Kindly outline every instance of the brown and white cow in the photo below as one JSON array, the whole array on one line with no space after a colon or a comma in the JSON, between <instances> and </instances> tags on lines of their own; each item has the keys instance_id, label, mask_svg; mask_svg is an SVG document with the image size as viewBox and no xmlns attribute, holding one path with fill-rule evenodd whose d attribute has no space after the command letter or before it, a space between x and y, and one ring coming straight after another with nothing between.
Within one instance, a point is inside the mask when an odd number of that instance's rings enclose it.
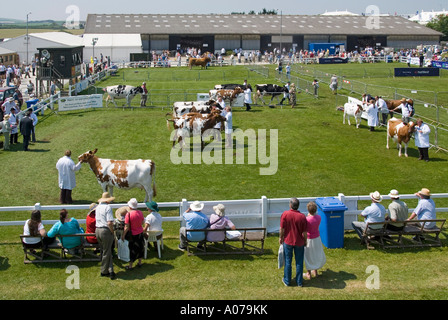
<instances>
[{"instance_id":1,"label":"brown and white cow","mask_svg":"<svg viewBox=\"0 0 448 320\"><path fill-rule=\"evenodd\" d=\"M360 122L361 124L361 119L363 110L362 105L353 103L345 103L344 108L343 124L345 124L347 118L348 124L349 125L351 125L350 120L350 116L354 116L356 123L356 128L359 128Z\"/></svg>"},{"instance_id":2,"label":"brown and white cow","mask_svg":"<svg viewBox=\"0 0 448 320\"><path fill-rule=\"evenodd\" d=\"M224 127L225 117L220 115L221 111L215 109L209 114L193 113L193 112L183 115L179 117L174 117L171 119L167 119L167 124L169 129L169 122L173 122L173 126L176 131L172 139L173 143L173 149L177 141L183 149L183 139L186 137L191 137L197 135L201 135L201 149L203 149L204 145L202 138L204 133L208 130L214 129L214 128L217 123L221 123L221 127Z\"/></svg>"},{"instance_id":3,"label":"brown and white cow","mask_svg":"<svg viewBox=\"0 0 448 320\"><path fill-rule=\"evenodd\" d=\"M173 115L174 117L183 115L192 112L206 113L210 113L212 109L212 106L216 103L213 99L208 101L204 101L174 102L173 107Z\"/></svg>"},{"instance_id":4,"label":"brown and white cow","mask_svg":"<svg viewBox=\"0 0 448 320\"><path fill-rule=\"evenodd\" d=\"M224 99L222 100L228 100L231 104L235 98L240 94L243 94L243 91L241 87L237 87L234 89L228 89L212 90L211 89L209 93L210 99L217 100L217 97L220 96Z\"/></svg>"},{"instance_id":5,"label":"brown and white cow","mask_svg":"<svg viewBox=\"0 0 448 320\"><path fill-rule=\"evenodd\" d=\"M391 138L397 143L397 147L399 150L399 158L402 154L402 142L404 145L404 153L406 157L408 157L407 150L408 144L411 138L412 133L415 127L415 123L411 121L407 124L403 124L402 120L396 118L392 118L388 121L387 128L387 149L389 149L389 139Z\"/></svg>"},{"instance_id":6,"label":"brown and white cow","mask_svg":"<svg viewBox=\"0 0 448 320\"><path fill-rule=\"evenodd\" d=\"M104 192L109 192L112 197L113 193L113 188L129 189L137 187L145 190L145 202L152 201L153 196L156 196L155 175L155 163L151 160L144 160L140 159L136 160L121 160L103 159L96 156L97 149L86 152L77 157L79 162L89 164Z\"/></svg>"}]
</instances>

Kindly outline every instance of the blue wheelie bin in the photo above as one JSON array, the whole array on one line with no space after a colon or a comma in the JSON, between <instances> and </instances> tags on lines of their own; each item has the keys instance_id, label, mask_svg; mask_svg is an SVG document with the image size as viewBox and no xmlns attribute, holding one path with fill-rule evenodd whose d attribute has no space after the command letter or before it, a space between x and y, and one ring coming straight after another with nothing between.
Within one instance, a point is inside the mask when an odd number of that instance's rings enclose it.
<instances>
[{"instance_id":1,"label":"blue wheelie bin","mask_svg":"<svg viewBox=\"0 0 448 320\"><path fill-rule=\"evenodd\" d=\"M345 212L348 208L341 202L337 198L331 197L327 197L325 198L318 198L315 200L318 209L318 213L321 217L321 221L319 229L320 235L322 242L326 248L334 249L335 248L343 248L344 244L344 216Z\"/></svg>"}]
</instances>

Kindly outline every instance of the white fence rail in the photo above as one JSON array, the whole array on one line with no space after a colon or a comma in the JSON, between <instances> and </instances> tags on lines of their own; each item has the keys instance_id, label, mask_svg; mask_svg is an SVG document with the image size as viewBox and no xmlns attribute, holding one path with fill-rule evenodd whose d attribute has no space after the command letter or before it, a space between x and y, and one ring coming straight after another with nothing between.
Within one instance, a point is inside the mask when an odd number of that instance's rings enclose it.
<instances>
[{"instance_id":1,"label":"white fence rail","mask_svg":"<svg viewBox=\"0 0 448 320\"><path fill-rule=\"evenodd\" d=\"M226 214L234 223L240 227L266 227L269 233L273 233L278 232L280 219L281 215L284 211L289 209L289 198L282 198L270 199L263 196L259 199L232 200L212 201L204 201L204 207L203 212L208 215L213 214L213 206L222 203L226 208ZM352 229L351 222L356 221L363 208L359 208L359 201L370 201L370 195L360 196L346 196L342 193L334 197L346 205L347 209L344 214L344 226L347 231ZM47 211L57 211L64 208L68 210L83 210L88 211L90 205L51 205L45 206L37 203L33 206L0 207L0 212L20 212L36 210ZM182 201L176 202L168 202L158 203L159 208L173 208L178 210L179 216L162 217L164 222L179 222L182 226L184 222L182 215L192 202L182 198ZM299 210L302 212L307 212L306 206L309 201L314 201L319 197L309 197L305 198L298 198L300 202ZM24 225L25 221L0 221L0 226L13 226ZM431 195L432 199L441 198L448 198L448 193L440 193ZM409 194L400 196L401 200L411 199L415 200L417 196ZM437 207L436 213L448 213L448 207ZM42 224L54 224L59 220L44 220ZM110 204L113 210L127 204ZM81 218L77 219L81 224L85 223L85 215ZM140 203L138 207L142 209L146 208L144 203ZM389 196L385 195L383 200L390 200ZM409 208L410 214L414 208Z\"/></svg>"}]
</instances>

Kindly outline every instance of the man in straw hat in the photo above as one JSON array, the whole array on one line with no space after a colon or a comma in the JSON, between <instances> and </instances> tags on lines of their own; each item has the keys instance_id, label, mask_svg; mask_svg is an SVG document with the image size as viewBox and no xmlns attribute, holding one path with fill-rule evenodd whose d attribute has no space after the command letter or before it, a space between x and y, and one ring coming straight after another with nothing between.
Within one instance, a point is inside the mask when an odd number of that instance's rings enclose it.
<instances>
[{"instance_id":1,"label":"man in straw hat","mask_svg":"<svg viewBox=\"0 0 448 320\"><path fill-rule=\"evenodd\" d=\"M105 192L99 200L98 198L98 205L95 210L96 212L96 237L98 241L101 246L103 252L101 264L101 277L110 277L112 280L116 278L116 274L114 273L113 262L113 258L112 249L114 241L114 234L113 225L114 219L112 209L109 204L115 199L115 197L111 197L109 193Z\"/></svg>"},{"instance_id":2,"label":"man in straw hat","mask_svg":"<svg viewBox=\"0 0 448 320\"><path fill-rule=\"evenodd\" d=\"M186 223L185 227L181 227L179 232L180 234L180 243L178 248L183 251L187 249L187 239L191 241L199 241L198 247L202 246L202 241L205 240L205 232L186 232L187 229L206 229L209 225L209 219L205 214L201 212L204 207L204 204L198 201L194 201L187 210L183 213L183 217Z\"/></svg>"},{"instance_id":3,"label":"man in straw hat","mask_svg":"<svg viewBox=\"0 0 448 320\"><path fill-rule=\"evenodd\" d=\"M75 165L74 161L71 158L71 151L66 149L64 156L59 159L56 165L56 169L58 170L58 176L59 188L61 189L60 196L60 204L72 204L72 191L76 185L75 172L80 170L82 165L80 161Z\"/></svg>"},{"instance_id":4,"label":"man in straw hat","mask_svg":"<svg viewBox=\"0 0 448 320\"><path fill-rule=\"evenodd\" d=\"M352 221L352 225L355 231L362 240L362 235L365 229L368 222L384 222L385 218L386 210L384 206L379 203L383 200L381 194L377 191L369 194L372 202L370 206L366 207L360 214L364 217L364 221ZM373 226L372 229L377 228L381 228L381 226Z\"/></svg>"},{"instance_id":5,"label":"man in straw hat","mask_svg":"<svg viewBox=\"0 0 448 320\"><path fill-rule=\"evenodd\" d=\"M404 223L395 223L398 221L405 221L408 216L408 207L406 203L400 200L400 196L398 190L392 189L388 195L392 201L388 206L389 214L385 219L392 221L387 225L387 229L394 231L401 231L404 227Z\"/></svg>"},{"instance_id":6,"label":"man in straw hat","mask_svg":"<svg viewBox=\"0 0 448 320\"><path fill-rule=\"evenodd\" d=\"M407 220L411 220L417 217L418 220L432 220L436 219L436 210L434 201L430 198L431 196L430 190L426 188L423 188L415 194L419 199L418 204L411 215ZM426 222L424 228L429 229L436 228L436 222Z\"/></svg>"}]
</instances>

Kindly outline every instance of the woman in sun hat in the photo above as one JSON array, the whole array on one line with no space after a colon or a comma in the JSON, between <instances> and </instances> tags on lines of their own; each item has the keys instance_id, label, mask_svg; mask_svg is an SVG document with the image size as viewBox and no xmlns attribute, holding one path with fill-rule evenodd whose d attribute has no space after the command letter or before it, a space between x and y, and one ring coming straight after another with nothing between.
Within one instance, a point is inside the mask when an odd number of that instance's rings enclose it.
<instances>
[{"instance_id":1,"label":"woman in sun hat","mask_svg":"<svg viewBox=\"0 0 448 320\"><path fill-rule=\"evenodd\" d=\"M96 203L92 203L89 207L89 211L86 218L86 233L95 233L96 229L96 209L97 205ZM91 236L87 237L86 238L87 242L92 243L94 244L98 242L96 236Z\"/></svg>"},{"instance_id":2,"label":"woman in sun hat","mask_svg":"<svg viewBox=\"0 0 448 320\"><path fill-rule=\"evenodd\" d=\"M121 239L124 240L128 232L130 236L128 239L129 243L130 255L130 260L129 265L125 268L128 270L133 270L133 264L137 259L138 261L137 265L139 268L142 264L142 259L144 255L144 241L143 228L142 226L144 219L143 213L138 209L138 204L137 199L133 198L128 201L127 205L131 210L125 215L125 227Z\"/></svg>"},{"instance_id":3,"label":"woman in sun hat","mask_svg":"<svg viewBox=\"0 0 448 320\"><path fill-rule=\"evenodd\" d=\"M145 219L145 224L144 231L159 231L163 230L162 227L162 217L159 213L159 209L157 204L154 200L150 202L146 202L145 204L149 213Z\"/></svg>"},{"instance_id":4,"label":"woman in sun hat","mask_svg":"<svg viewBox=\"0 0 448 320\"><path fill-rule=\"evenodd\" d=\"M118 208L115 212L114 229L116 238L121 240L121 236L123 232L125 224L124 221L125 216L130 210L131 209L127 206L123 206L123 207Z\"/></svg>"},{"instance_id":5,"label":"woman in sun hat","mask_svg":"<svg viewBox=\"0 0 448 320\"><path fill-rule=\"evenodd\" d=\"M384 222L385 218L386 210L384 206L379 203L383 200L381 194L377 191L370 193L370 197L372 202L370 206L366 207L361 213L365 220L363 221L352 221L352 226L358 235L362 240L362 235L365 229L368 222ZM381 228L383 226L373 226L369 228L373 229L377 228Z\"/></svg>"},{"instance_id":6,"label":"woman in sun hat","mask_svg":"<svg viewBox=\"0 0 448 320\"><path fill-rule=\"evenodd\" d=\"M417 217L418 220L432 220L436 219L436 209L434 201L430 198L431 196L430 190L426 188L423 188L415 194L419 199L418 204L411 215L407 220L411 220ZM436 227L436 222L426 222L424 228L431 229Z\"/></svg>"},{"instance_id":7,"label":"woman in sun hat","mask_svg":"<svg viewBox=\"0 0 448 320\"><path fill-rule=\"evenodd\" d=\"M225 216L225 207L223 204L219 204L213 207L214 213L210 217L210 229L224 229L228 228L233 230L237 229L236 228L232 221ZM207 240L211 242L219 242L224 240L225 236L225 232L223 230L222 232L219 231L207 232Z\"/></svg>"}]
</instances>

